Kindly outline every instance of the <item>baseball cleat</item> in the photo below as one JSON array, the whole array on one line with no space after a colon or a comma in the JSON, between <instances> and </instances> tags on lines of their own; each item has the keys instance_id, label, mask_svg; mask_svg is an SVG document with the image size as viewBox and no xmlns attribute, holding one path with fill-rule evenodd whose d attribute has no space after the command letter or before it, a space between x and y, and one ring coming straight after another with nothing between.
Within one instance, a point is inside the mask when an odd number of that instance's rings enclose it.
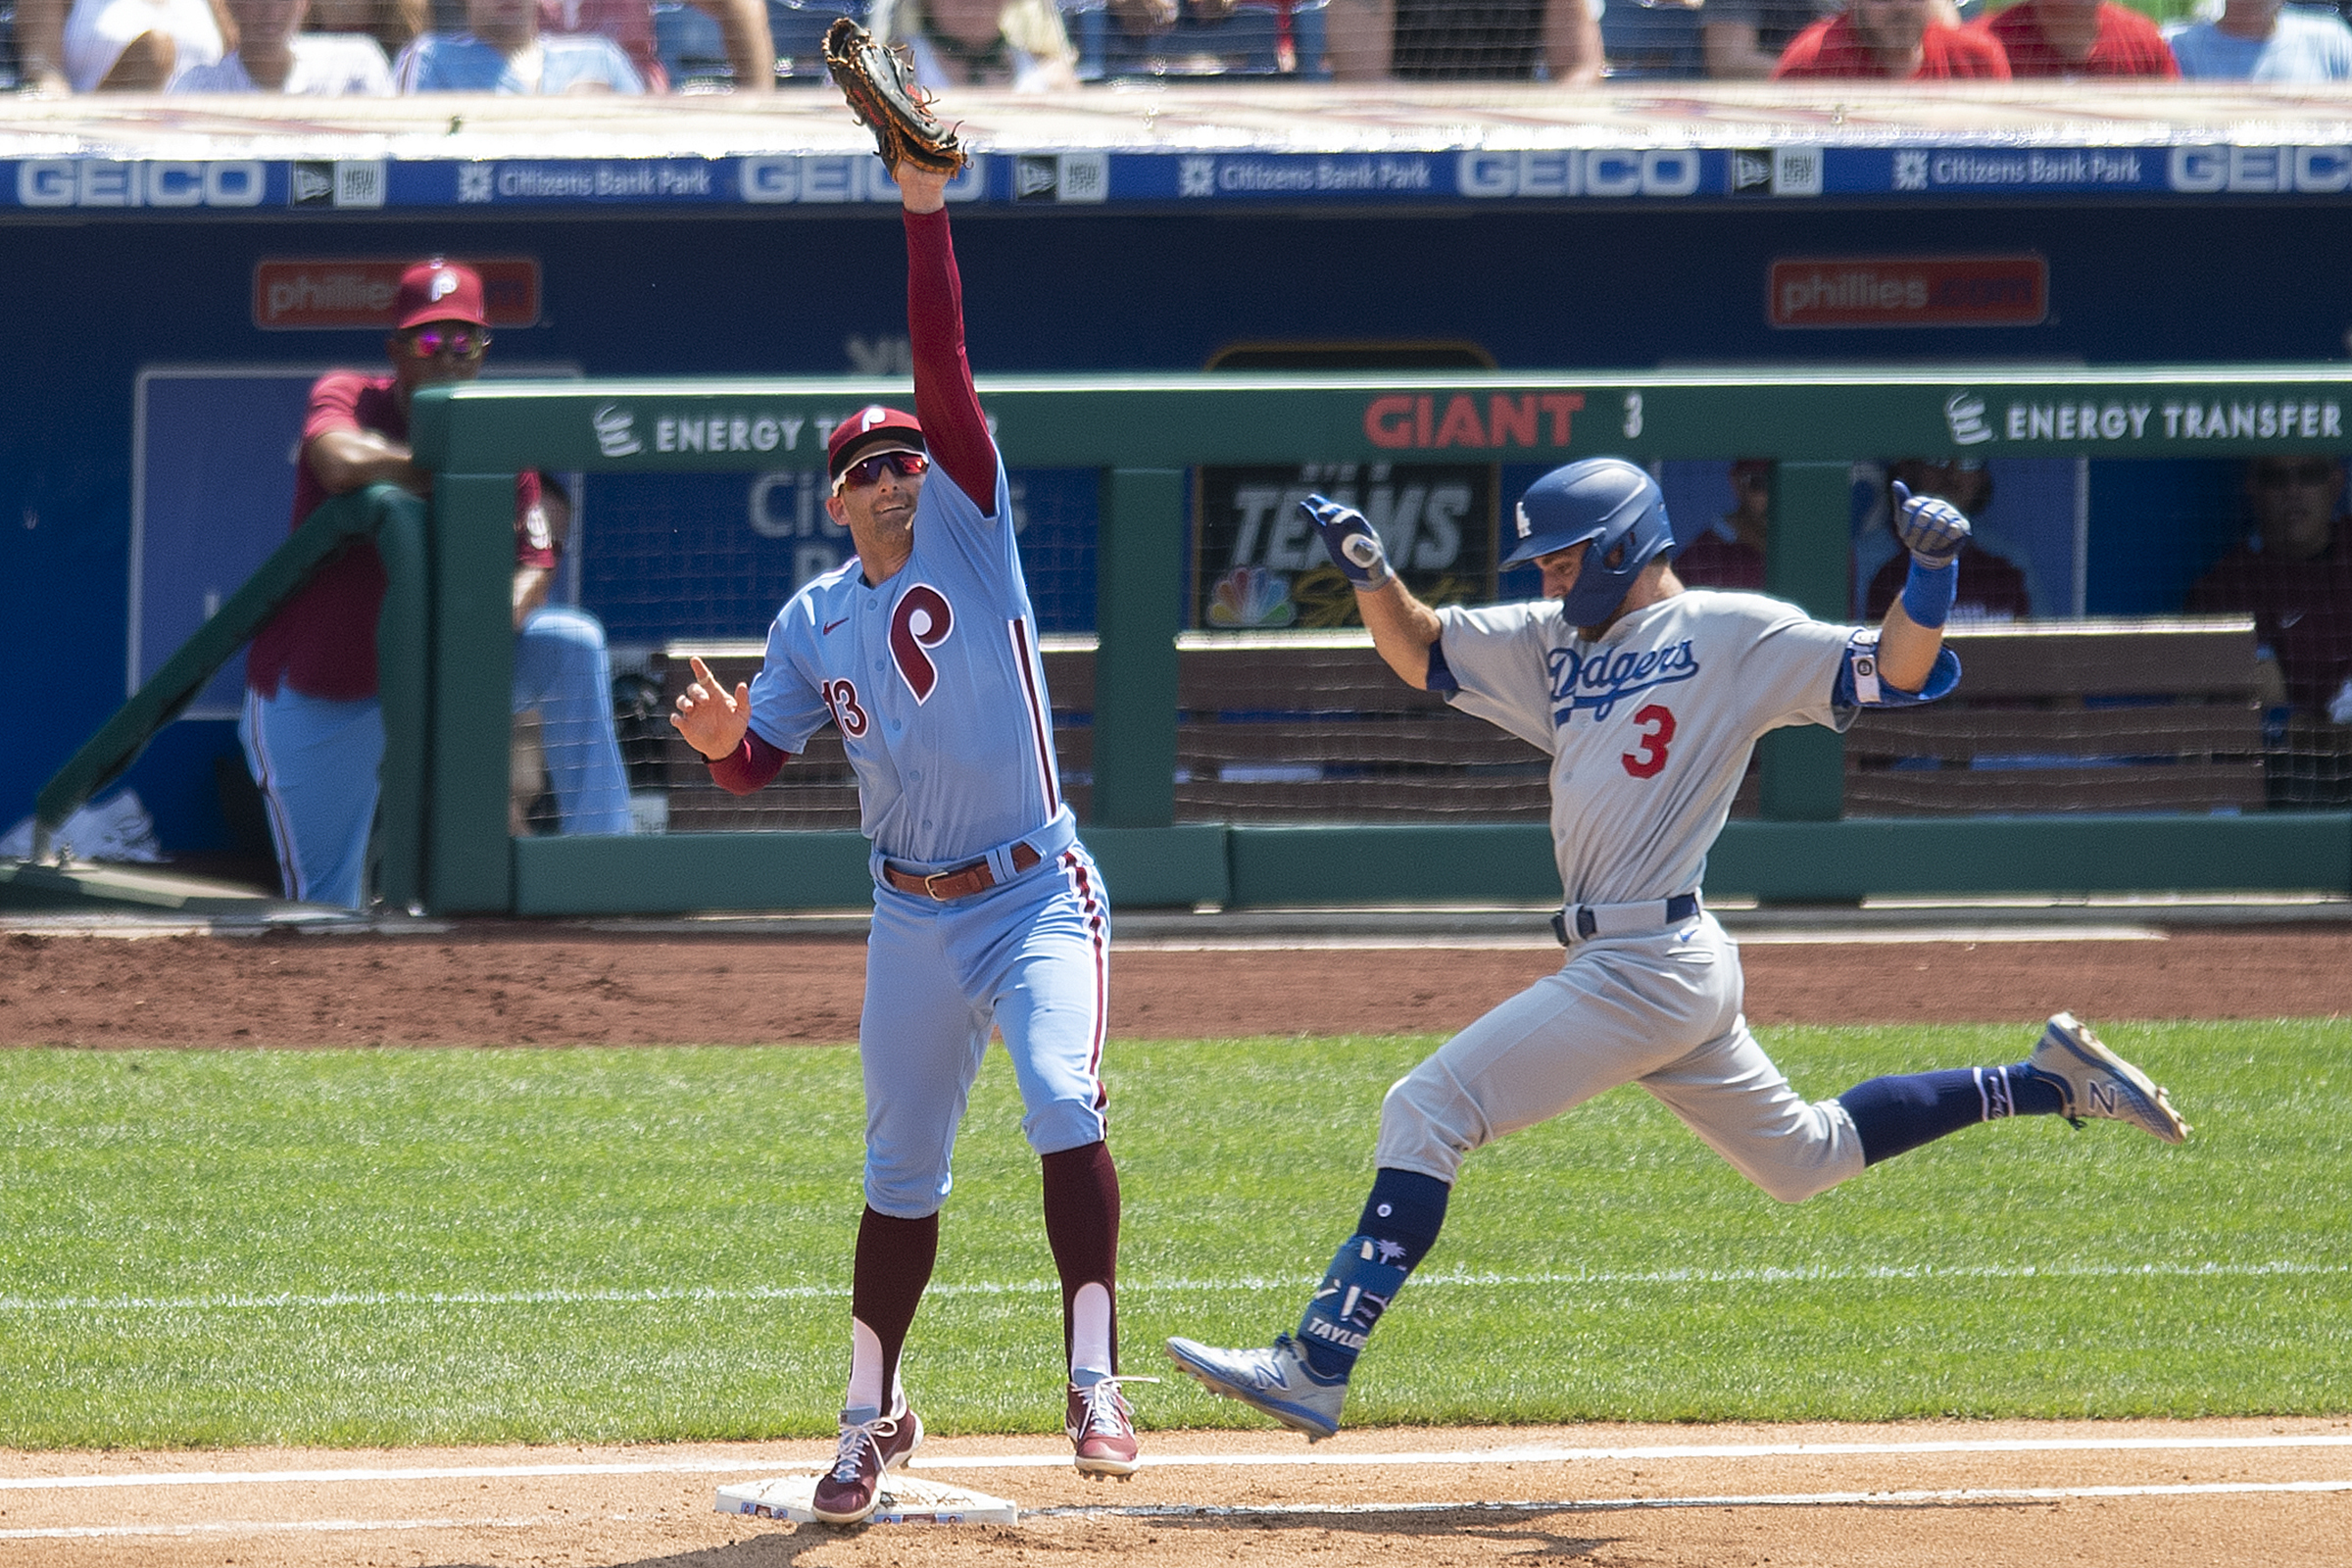
<instances>
[{"instance_id":1,"label":"baseball cleat","mask_svg":"<svg viewBox=\"0 0 2352 1568\"><path fill-rule=\"evenodd\" d=\"M1347 1390L1347 1379L1323 1379L1311 1369L1296 1340L1280 1334L1268 1349L1217 1349L1180 1337L1167 1340L1166 1352L1184 1370L1210 1391L1245 1403L1318 1442L1336 1434Z\"/></svg>"},{"instance_id":2,"label":"baseball cleat","mask_svg":"<svg viewBox=\"0 0 2352 1568\"><path fill-rule=\"evenodd\" d=\"M2167 1091L2101 1043L2089 1028L2065 1011L2051 1017L2027 1065L2059 1088L2065 1102L2062 1113L2079 1128L2083 1117L2129 1121L2169 1144L2182 1144L2191 1129L2170 1105Z\"/></svg>"},{"instance_id":3,"label":"baseball cleat","mask_svg":"<svg viewBox=\"0 0 2352 1568\"><path fill-rule=\"evenodd\" d=\"M817 1519L833 1525L858 1524L871 1516L881 1501L883 1484L890 1470L903 1464L919 1447L925 1434L921 1421L904 1402L894 1415L854 1422L845 1411L834 1465L815 1484L810 1506Z\"/></svg>"},{"instance_id":4,"label":"baseball cleat","mask_svg":"<svg viewBox=\"0 0 2352 1568\"><path fill-rule=\"evenodd\" d=\"M1075 1470L1091 1479L1111 1476L1129 1480L1141 1466L1131 1408L1121 1391L1121 1382L1156 1383L1156 1378L1122 1378L1104 1377L1085 1387L1070 1383L1066 1393L1065 1432L1073 1444Z\"/></svg>"}]
</instances>

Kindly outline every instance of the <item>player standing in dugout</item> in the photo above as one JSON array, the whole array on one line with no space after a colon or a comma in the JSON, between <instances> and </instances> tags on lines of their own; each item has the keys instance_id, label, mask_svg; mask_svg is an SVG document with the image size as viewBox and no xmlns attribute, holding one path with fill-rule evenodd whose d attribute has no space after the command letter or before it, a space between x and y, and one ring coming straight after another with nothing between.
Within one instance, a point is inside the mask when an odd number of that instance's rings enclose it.
<instances>
[{"instance_id":1,"label":"player standing in dugout","mask_svg":"<svg viewBox=\"0 0 2352 1568\"><path fill-rule=\"evenodd\" d=\"M863 1213L855 1248L851 1366L836 1461L815 1487L811 1510L829 1523L857 1523L874 1512L886 1474L913 1453L924 1432L899 1382L902 1348L932 1271L954 1140L994 1024L1001 1027L1026 1111L1022 1129L1043 1162L1045 1226L1061 1283L1068 1376L1064 1422L1081 1474L1131 1476L1139 1465L1132 1417L1117 1379L1115 1271L1121 1192L1105 1139L1106 1094L1100 1071L1106 1006L1109 912L1102 882L1061 796L1034 615L1017 555L1007 481L970 378L945 194L951 173L895 161L908 256L908 312L916 415L870 406L842 422L828 438L829 515L852 533L856 557L799 589L774 619L759 677L729 693L698 660L672 722L732 793L765 785L829 718L856 772L875 889L859 1041L867 1117Z\"/></svg>"},{"instance_id":2,"label":"player standing in dugout","mask_svg":"<svg viewBox=\"0 0 2352 1568\"><path fill-rule=\"evenodd\" d=\"M1349 1376L1375 1325L1438 1239L1460 1163L1469 1152L1628 1082L1639 1082L1754 1184L1783 1202L1800 1202L1886 1159L1970 1125L2030 1113L2121 1119L2176 1145L2189 1132L2162 1091L2067 1012L2053 1016L2028 1058L2016 1064L1878 1077L1817 1103L1801 1100L1746 1028L1738 948L1700 902L1702 869L1759 735L1808 722L1843 731L1862 709L1929 702L1953 690L1961 670L1942 641L1969 521L1949 504L1896 487L1896 531L1911 555L1907 586L1877 631L1828 623L1760 594L1685 589L1668 563L1672 532L1657 482L1622 459L1591 459L1559 467L1531 486L1515 511L1517 542L1505 564L1533 562L1542 573L1544 601L1434 612L1398 583L1363 515L1318 496L1304 508L1351 586L1379 653L1408 686L1430 690L1550 754L1551 827L1566 903L1554 929L1568 953L1561 968L1487 1013L1391 1088L1383 1103L1371 1193L1296 1328L1265 1348L1220 1349L1179 1337L1166 1343L1171 1358L1201 1383L1319 1441L1337 1431Z\"/></svg>"}]
</instances>

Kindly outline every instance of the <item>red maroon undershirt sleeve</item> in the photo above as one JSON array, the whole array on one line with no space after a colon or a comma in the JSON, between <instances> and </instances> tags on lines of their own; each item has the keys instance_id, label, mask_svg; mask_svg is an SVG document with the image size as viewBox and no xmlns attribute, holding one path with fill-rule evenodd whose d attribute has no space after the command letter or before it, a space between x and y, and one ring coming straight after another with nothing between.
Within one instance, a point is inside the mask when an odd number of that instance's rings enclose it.
<instances>
[{"instance_id":1,"label":"red maroon undershirt sleeve","mask_svg":"<svg viewBox=\"0 0 2352 1568\"><path fill-rule=\"evenodd\" d=\"M993 514L998 476L997 456L974 389L964 343L959 277L953 250L948 216L944 209L934 214L904 214L908 259L908 321L917 415L931 458L985 514Z\"/></svg>"},{"instance_id":2,"label":"red maroon undershirt sleeve","mask_svg":"<svg viewBox=\"0 0 2352 1568\"><path fill-rule=\"evenodd\" d=\"M760 789L775 778L792 755L776 748L756 733L747 732L744 742L728 757L710 760L709 765L714 782L732 794L747 795Z\"/></svg>"}]
</instances>

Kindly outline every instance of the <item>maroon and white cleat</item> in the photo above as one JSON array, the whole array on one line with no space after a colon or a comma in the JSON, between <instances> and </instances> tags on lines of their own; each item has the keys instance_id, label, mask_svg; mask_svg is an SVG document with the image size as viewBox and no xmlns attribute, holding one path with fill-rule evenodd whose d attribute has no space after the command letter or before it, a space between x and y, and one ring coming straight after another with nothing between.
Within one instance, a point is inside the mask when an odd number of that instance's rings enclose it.
<instances>
[{"instance_id":1,"label":"maroon and white cleat","mask_svg":"<svg viewBox=\"0 0 2352 1568\"><path fill-rule=\"evenodd\" d=\"M1105 1377L1086 1386L1069 1385L1066 1394L1065 1430L1074 1446L1074 1465L1078 1472L1092 1479L1107 1476L1130 1479L1140 1467L1139 1447L1130 1407L1120 1388L1121 1382L1153 1383L1158 1379Z\"/></svg>"},{"instance_id":2,"label":"maroon and white cleat","mask_svg":"<svg viewBox=\"0 0 2352 1568\"><path fill-rule=\"evenodd\" d=\"M854 1424L845 1412L834 1466L816 1482L810 1509L823 1522L840 1525L861 1523L872 1515L881 1500L883 1484L890 1469L901 1465L919 1447L924 1436L922 1422L904 1402L895 1414Z\"/></svg>"}]
</instances>

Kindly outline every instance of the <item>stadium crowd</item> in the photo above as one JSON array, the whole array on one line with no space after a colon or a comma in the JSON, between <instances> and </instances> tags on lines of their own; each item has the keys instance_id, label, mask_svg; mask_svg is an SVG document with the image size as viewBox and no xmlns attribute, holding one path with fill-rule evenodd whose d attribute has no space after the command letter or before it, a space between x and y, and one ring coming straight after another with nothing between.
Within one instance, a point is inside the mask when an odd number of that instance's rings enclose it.
<instances>
[{"instance_id":1,"label":"stadium crowd","mask_svg":"<svg viewBox=\"0 0 2352 1568\"><path fill-rule=\"evenodd\" d=\"M2352 79L2352 28L2333 6L2266 0L2200 0L2191 14L2159 25L2146 12L2106 0L0 0L0 82L30 91L266 92L327 96L457 91L518 93L745 91L823 79L814 44L833 16L847 13L906 49L928 86L998 85L1049 93L1108 79L1255 77L1354 81L1535 80L1567 84L1666 77L1736 79L2143 76L2295 82Z\"/></svg>"}]
</instances>

